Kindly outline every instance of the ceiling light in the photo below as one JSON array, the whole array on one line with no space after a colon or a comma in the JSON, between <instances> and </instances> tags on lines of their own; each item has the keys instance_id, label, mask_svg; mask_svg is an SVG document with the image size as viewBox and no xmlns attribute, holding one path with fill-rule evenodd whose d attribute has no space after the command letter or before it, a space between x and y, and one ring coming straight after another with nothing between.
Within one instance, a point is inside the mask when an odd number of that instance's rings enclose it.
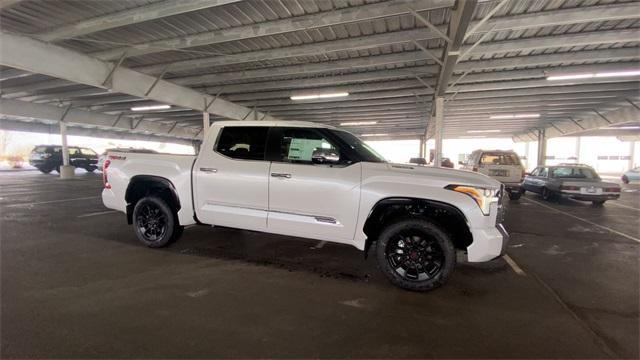
<instances>
[{"instance_id":1,"label":"ceiling light","mask_svg":"<svg viewBox=\"0 0 640 360\"><path fill-rule=\"evenodd\" d=\"M486 138L486 136L459 136L459 138L469 139L478 138Z\"/></svg>"},{"instance_id":2,"label":"ceiling light","mask_svg":"<svg viewBox=\"0 0 640 360\"><path fill-rule=\"evenodd\" d=\"M306 100L321 99L326 98L345 97L349 95L349 93L347 92L342 92L338 93L334 93L318 94L303 95L291 96L290 99L293 100Z\"/></svg>"},{"instance_id":3,"label":"ceiling light","mask_svg":"<svg viewBox=\"0 0 640 360\"><path fill-rule=\"evenodd\" d=\"M506 119L527 118L539 118L541 114L535 113L524 113L522 114L514 114L496 115L492 115L491 114L490 119Z\"/></svg>"},{"instance_id":4,"label":"ceiling light","mask_svg":"<svg viewBox=\"0 0 640 360\"><path fill-rule=\"evenodd\" d=\"M363 134L360 136L365 137L370 137L383 136L387 136L390 134L384 133L372 133L370 134Z\"/></svg>"},{"instance_id":5,"label":"ceiling light","mask_svg":"<svg viewBox=\"0 0 640 360\"><path fill-rule=\"evenodd\" d=\"M610 127L607 129L622 130L633 130L640 129L640 126L621 126L619 127Z\"/></svg>"},{"instance_id":6,"label":"ceiling light","mask_svg":"<svg viewBox=\"0 0 640 360\"><path fill-rule=\"evenodd\" d=\"M169 109L172 107L169 105L151 105L149 106L145 106L133 107L132 106L131 111L141 111L158 110L162 110Z\"/></svg>"},{"instance_id":7,"label":"ceiling light","mask_svg":"<svg viewBox=\"0 0 640 360\"><path fill-rule=\"evenodd\" d=\"M587 73L569 74L561 75L557 75L547 76L546 79L550 81L568 80L579 79L597 78L614 77L640 76L640 70L631 70L627 71L617 71L609 72Z\"/></svg>"},{"instance_id":8,"label":"ceiling light","mask_svg":"<svg viewBox=\"0 0 640 360\"><path fill-rule=\"evenodd\" d=\"M498 129L494 130L470 130L466 132L468 133L498 133L502 131Z\"/></svg>"},{"instance_id":9,"label":"ceiling light","mask_svg":"<svg viewBox=\"0 0 640 360\"><path fill-rule=\"evenodd\" d=\"M377 121L362 121L360 122L348 122L340 123L340 126L358 126L369 125L373 125L377 124Z\"/></svg>"}]
</instances>

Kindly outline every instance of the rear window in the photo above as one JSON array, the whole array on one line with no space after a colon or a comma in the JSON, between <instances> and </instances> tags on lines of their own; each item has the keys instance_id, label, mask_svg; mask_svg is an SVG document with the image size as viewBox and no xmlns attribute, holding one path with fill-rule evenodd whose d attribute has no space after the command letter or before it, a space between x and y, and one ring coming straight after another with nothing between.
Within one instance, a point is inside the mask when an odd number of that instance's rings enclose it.
<instances>
[{"instance_id":1,"label":"rear window","mask_svg":"<svg viewBox=\"0 0 640 360\"><path fill-rule=\"evenodd\" d=\"M567 167L559 167L557 168L553 168L551 172L551 177L556 178L586 179L598 179L597 174L593 170L589 168Z\"/></svg>"},{"instance_id":2,"label":"rear window","mask_svg":"<svg viewBox=\"0 0 640 360\"><path fill-rule=\"evenodd\" d=\"M47 148L48 147L43 146L39 146L35 148L34 148L33 152L38 153L42 153L46 152Z\"/></svg>"},{"instance_id":3,"label":"rear window","mask_svg":"<svg viewBox=\"0 0 640 360\"><path fill-rule=\"evenodd\" d=\"M488 153L483 153L480 159L480 165L520 165L517 155L514 153L496 153L486 152Z\"/></svg>"},{"instance_id":4,"label":"rear window","mask_svg":"<svg viewBox=\"0 0 640 360\"><path fill-rule=\"evenodd\" d=\"M249 127L240 126L236 127L227 127L223 128L215 151L232 158L250 160L264 160L265 156L267 135L269 128L265 126L257 127Z\"/></svg>"}]
</instances>

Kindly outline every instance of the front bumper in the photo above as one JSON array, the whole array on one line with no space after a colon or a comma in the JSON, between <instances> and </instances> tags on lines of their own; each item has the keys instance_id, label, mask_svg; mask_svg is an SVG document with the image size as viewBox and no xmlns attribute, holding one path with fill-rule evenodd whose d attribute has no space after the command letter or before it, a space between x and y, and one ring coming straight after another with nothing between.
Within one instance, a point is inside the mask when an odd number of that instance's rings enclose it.
<instances>
[{"instance_id":1,"label":"front bumper","mask_svg":"<svg viewBox=\"0 0 640 360\"><path fill-rule=\"evenodd\" d=\"M510 238L508 233L502 224L497 224L495 227L483 229L472 229L473 242L467 249L467 260L470 262L486 262L501 256L505 254Z\"/></svg>"}]
</instances>

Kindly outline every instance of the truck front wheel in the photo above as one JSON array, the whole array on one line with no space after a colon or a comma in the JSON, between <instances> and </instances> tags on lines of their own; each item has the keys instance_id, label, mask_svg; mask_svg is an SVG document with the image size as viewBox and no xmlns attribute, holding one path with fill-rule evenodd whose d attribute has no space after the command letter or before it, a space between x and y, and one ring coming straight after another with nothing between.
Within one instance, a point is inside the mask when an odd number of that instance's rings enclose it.
<instances>
[{"instance_id":1,"label":"truck front wheel","mask_svg":"<svg viewBox=\"0 0 640 360\"><path fill-rule=\"evenodd\" d=\"M377 240L376 251L378 264L384 273L394 285L407 290L418 291L428 291L436 288L447 282L456 264L456 254L454 246L449 236L440 228L427 220L410 218L388 225L381 233Z\"/></svg>"},{"instance_id":2,"label":"truck front wheel","mask_svg":"<svg viewBox=\"0 0 640 360\"><path fill-rule=\"evenodd\" d=\"M134 207L133 216L133 224L135 233L138 239L148 247L157 248L166 246L176 240L181 236L183 228L179 224L176 214L167 204L162 198L155 196L148 196L139 200Z\"/></svg>"}]
</instances>

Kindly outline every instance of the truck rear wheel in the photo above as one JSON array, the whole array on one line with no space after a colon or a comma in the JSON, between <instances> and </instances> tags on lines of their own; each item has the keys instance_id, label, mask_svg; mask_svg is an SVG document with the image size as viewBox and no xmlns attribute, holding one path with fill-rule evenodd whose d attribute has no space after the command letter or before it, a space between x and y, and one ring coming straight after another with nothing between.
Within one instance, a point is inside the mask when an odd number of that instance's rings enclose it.
<instances>
[{"instance_id":1,"label":"truck rear wheel","mask_svg":"<svg viewBox=\"0 0 640 360\"><path fill-rule=\"evenodd\" d=\"M167 204L162 198L155 196L148 196L139 200L134 207L133 216L133 224L135 233L138 239L148 247L157 248L166 246L175 241L182 235L183 227L180 226L176 214Z\"/></svg>"},{"instance_id":2,"label":"truck rear wheel","mask_svg":"<svg viewBox=\"0 0 640 360\"><path fill-rule=\"evenodd\" d=\"M454 246L449 236L439 227L424 219L406 219L392 224L386 227L377 239L377 261L383 272L394 285L407 290L416 291L429 291L445 284L453 271L456 263L456 254Z\"/></svg>"}]
</instances>

